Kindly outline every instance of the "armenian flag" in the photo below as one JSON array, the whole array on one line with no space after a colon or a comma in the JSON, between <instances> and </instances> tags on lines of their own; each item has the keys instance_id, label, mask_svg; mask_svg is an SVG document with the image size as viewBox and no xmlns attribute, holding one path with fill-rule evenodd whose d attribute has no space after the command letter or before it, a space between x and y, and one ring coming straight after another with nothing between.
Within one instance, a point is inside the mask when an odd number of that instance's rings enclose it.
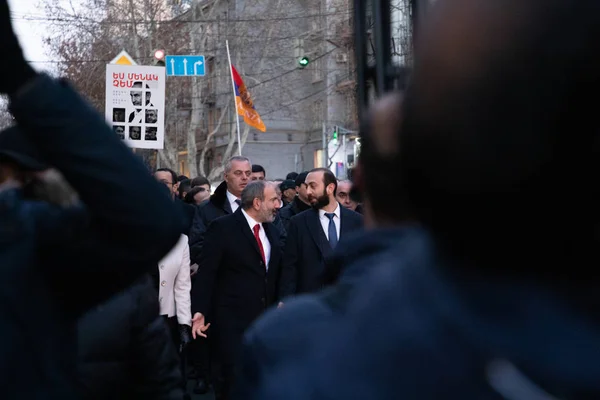
<instances>
[{"instance_id":1,"label":"armenian flag","mask_svg":"<svg viewBox=\"0 0 600 400\"><path fill-rule=\"evenodd\" d=\"M243 116L245 123L265 133L266 128L260 116L254 107L252 99L243 81L234 66L231 66L235 89L237 114Z\"/></svg>"}]
</instances>

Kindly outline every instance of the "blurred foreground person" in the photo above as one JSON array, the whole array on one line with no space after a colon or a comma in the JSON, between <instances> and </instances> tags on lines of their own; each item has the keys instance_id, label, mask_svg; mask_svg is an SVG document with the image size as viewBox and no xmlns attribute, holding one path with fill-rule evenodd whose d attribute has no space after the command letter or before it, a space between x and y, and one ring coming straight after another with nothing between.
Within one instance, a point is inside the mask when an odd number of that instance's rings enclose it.
<instances>
[{"instance_id":1,"label":"blurred foreground person","mask_svg":"<svg viewBox=\"0 0 600 400\"><path fill-rule=\"evenodd\" d=\"M360 286L364 278L376 268L380 254L393 248L412 232L408 210L399 200L403 198L398 185L384 184L394 177L398 148L397 127L400 123L399 112L402 98L400 94L392 94L376 103L371 111L371 121L365 129L368 133L362 143L361 156L355 173L358 185L371 206L365 223L370 230L366 232L354 233L338 246L326 265L326 283L330 285L337 281L337 284L317 293L301 295L289 300L280 308L268 312L247 331L244 342L242 371L236 393L235 399L261 399L265 389L271 384L273 378L280 370L295 364L319 337L321 330L335 322L335 318L344 312L353 294ZM396 202L388 202L388 198L396 198Z\"/></svg>"},{"instance_id":2,"label":"blurred foreground person","mask_svg":"<svg viewBox=\"0 0 600 400\"><path fill-rule=\"evenodd\" d=\"M168 188L169 195L175 203L176 207L180 209L181 213L184 217L181 221L181 233L187 236L189 234L197 209L192 205L184 202L180 197L180 187L182 184L186 185L186 180L178 181L178 177L174 170L167 168L159 168L154 172L154 177Z\"/></svg>"},{"instance_id":3,"label":"blurred foreground person","mask_svg":"<svg viewBox=\"0 0 600 400\"><path fill-rule=\"evenodd\" d=\"M83 399L128 399L137 398L181 400L184 394L179 385L182 379L178 361L168 328L160 316L157 296L149 278L145 277L133 286L86 313L78 322L78 375L80 394ZM59 174L39 159L39 153L24 139L23 133L14 127L0 134L0 166L11 165L23 187L23 192L28 199L48 203L62 207L74 207L77 196ZM81 218L86 218L82 209ZM189 291L188 287L188 309L189 305Z\"/></svg>"},{"instance_id":4,"label":"blurred foreground person","mask_svg":"<svg viewBox=\"0 0 600 400\"><path fill-rule=\"evenodd\" d=\"M199 205L201 204L210 198L210 192L205 189L205 188L201 186L197 186L189 190L184 199L186 203L194 205Z\"/></svg>"},{"instance_id":5,"label":"blurred foreground person","mask_svg":"<svg viewBox=\"0 0 600 400\"><path fill-rule=\"evenodd\" d=\"M1 363L0 392L5 399L46 398L78 399L76 384L76 322L82 314L129 286L169 251L179 236L178 213L145 168L104 122L104 118L92 109L66 84L35 73L24 60L22 52L11 27L9 11L6 0L0 0L0 51L13 62L0 66L0 93L9 95L11 111L24 139L29 140L46 163L60 171L78 194L85 208L84 219L80 207L64 208L44 202L26 200L16 167L9 162L0 166L0 262L4 278L0 292L3 296L3 311L0 315Z\"/></svg>"},{"instance_id":6,"label":"blurred foreground person","mask_svg":"<svg viewBox=\"0 0 600 400\"><path fill-rule=\"evenodd\" d=\"M79 362L78 369L83 399L135 399L182 400L184 393L181 387L182 377L179 360L168 327L159 315L159 306L155 291L149 279L145 278L136 284L85 315L79 322Z\"/></svg>"},{"instance_id":7,"label":"blurred foreground person","mask_svg":"<svg viewBox=\"0 0 600 400\"><path fill-rule=\"evenodd\" d=\"M405 99L399 160L400 179L412 208L426 231L412 234L410 247L404 240L377 260L379 265L357 289L343 316L315 336L301 356L271 375L265 392L255 395L262 400L279 399L496 399L600 399L600 329L598 321L599 203L600 145L596 113L600 83L600 4L596 1L539 0L517 1L448 0L436 2L422 26L416 45L415 69Z\"/></svg>"}]
</instances>

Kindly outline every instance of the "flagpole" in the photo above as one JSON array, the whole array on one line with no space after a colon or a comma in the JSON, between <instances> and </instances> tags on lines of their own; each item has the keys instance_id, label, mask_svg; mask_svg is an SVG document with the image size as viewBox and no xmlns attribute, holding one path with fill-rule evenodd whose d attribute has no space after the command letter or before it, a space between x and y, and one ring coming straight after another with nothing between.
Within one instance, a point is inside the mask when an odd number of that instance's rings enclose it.
<instances>
[{"instance_id":1,"label":"flagpole","mask_svg":"<svg viewBox=\"0 0 600 400\"><path fill-rule=\"evenodd\" d=\"M233 73L230 52L228 42L226 39L226 44L229 67L231 79L234 98L234 113L236 121L237 129L238 151L240 157L242 154L242 148L241 141L240 128L239 117L237 111L237 104L234 78Z\"/></svg>"}]
</instances>

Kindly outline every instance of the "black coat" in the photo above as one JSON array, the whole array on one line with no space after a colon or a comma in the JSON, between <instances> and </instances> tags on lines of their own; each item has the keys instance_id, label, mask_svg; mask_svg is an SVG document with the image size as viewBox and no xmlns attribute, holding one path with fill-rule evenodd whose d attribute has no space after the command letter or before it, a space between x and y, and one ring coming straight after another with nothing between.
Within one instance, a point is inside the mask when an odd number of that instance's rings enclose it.
<instances>
[{"instance_id":1,"label":"black coat","mask_svg":"<svg viewBox=\"0 0 600 400\"><path fill-rule=\"evenodd\" d=\"M183 226L181 233L189 236L195 216L197 212L197 208L195 205L189 204L177 198L175 198L176 207L177 205L181 209L181 213L183 218L182 222Z\"/></svg>"},{"instance_id":2,"label":"black coat","mask_svg":"<svg viewBox=\"0 0 600 400\"><path fill-rule=\"evenodd\" d=\"M0 386L2 399L49 398L71 399L76 398L76 322L82 314L129 286L155 265L179 239L179 215L171 201L145 167L117 137L102 117L89 106L68 86L41 75L11 100L11 110L19 125L47 162L60 170L79 195L86 208L82 218L71 210L64 210L47 204L23 200L16 190L0 190L0 262L4 278L0 284L3 308L0 314Z\"/></svg>"},{"instance_id":3,"label":"black coat","mask_svg":"<svg viewBox=\"0 0 600 400\"><path fill-rule=\"evenodd\" d=\"M308 292L314 292L321 289L325 283L325 261L333 252L321 225L317 209L310 209L295 216L290 220L287 242L285 248L280 289L280 298L288 296ZM340 206L340 237L338 241L342 242L348 233L361 229L363 225L363 217L359 214Z\"/></svg>"},{"instance_id":4,"label":"black coat","mask_svg":"<svg viewBox=\"0 0 600 400\"><path fill-rule=\"evenodd\" d=\"M210 225L206 234L205 246L208 251L203 251L199 261L199 267L192 290L192 313L200 312L206 316L207 322L211 322L210 335L216 342L216 349L219 359L226 363L233 360L242 340L243 332L267 307L277 303L282 257L278 229L272 224L263 224L271 246L271 251L268 272L265 268L255 237L242 212L239 208L235 213L215 220Z\"/></svg>"},{"instance_id":5,"label":"black coat","mask_svg":"<svg viewBox=\"0 0 600 400\"><path fill-rule=\"evenodd\" d=\"M227 197L227 185L224 180L217 188L210 198L198 206L198 211L195 216L190 233L190 254L191 262L199 265L199 260L204 241L204 237L209 224L217 218L227 215L232 214L232 210ZM280 245L283 246L285 244L286 232L278 213L274 225L279 231Z\"/></svg>"},{"instance_id":6,"label":"black coat","mask_svg":"<svg viewBox=\"0 0 600 400\"><path fill-rule=\"evenodd\" d=\"M158 295L148 278L139 283L88 313L78 323L78 344L79 352L78 372L83 399L129 399L182 400L183 394L180 384L182 378L178 357L168 328L163 318L159 316Z\"/></svg>"},{"instance_id":7,"label":"black coat","mask_svg":"<svg viewBox=\"0 0 600 400\"><path fill-rule=\"evenodd\" d=\"M292 202L280 209L279 214L284 227L287 232L291 218L296 215L311 208L311 206L305 203L298 197L296 197L293 202Z\"/></svg>"}]
</instances>

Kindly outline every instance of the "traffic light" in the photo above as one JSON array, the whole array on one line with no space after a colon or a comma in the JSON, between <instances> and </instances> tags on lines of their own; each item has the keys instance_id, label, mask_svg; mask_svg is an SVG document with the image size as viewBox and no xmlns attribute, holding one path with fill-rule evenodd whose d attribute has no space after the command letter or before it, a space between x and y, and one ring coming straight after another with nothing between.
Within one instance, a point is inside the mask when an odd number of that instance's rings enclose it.
<instances>
[{"instance_id":1,"label":"traffic light","mask_svg":"<svg viewBox=\"0 0 600 400\"><path fill-rule=\"evenodd\" d=\"M157 66L165 66L165 54L164 50L159 49L154 52L154 65Z\"/></svg>"},{"instance_id":2,"label":"traffic light","mask_svg":"<svg viewBox=\"0 0 600 400\"><path fill-rule=\"evenodd\" d=\"M339 140L338 139L338 127L336 126L334 126L333 131L332 139L335 141Z\"/></svg>"},{"instance_id":3,"label":"traffic light","mask_svg":"<svg viewBox=\"0 0 600 400\"><path fill-rule=\"evenodd\" d=\"M301 57L298 61L300 68L304 68L309 65L310 59L309 61L308 57Z\"/></svg>"}]
</instances>

